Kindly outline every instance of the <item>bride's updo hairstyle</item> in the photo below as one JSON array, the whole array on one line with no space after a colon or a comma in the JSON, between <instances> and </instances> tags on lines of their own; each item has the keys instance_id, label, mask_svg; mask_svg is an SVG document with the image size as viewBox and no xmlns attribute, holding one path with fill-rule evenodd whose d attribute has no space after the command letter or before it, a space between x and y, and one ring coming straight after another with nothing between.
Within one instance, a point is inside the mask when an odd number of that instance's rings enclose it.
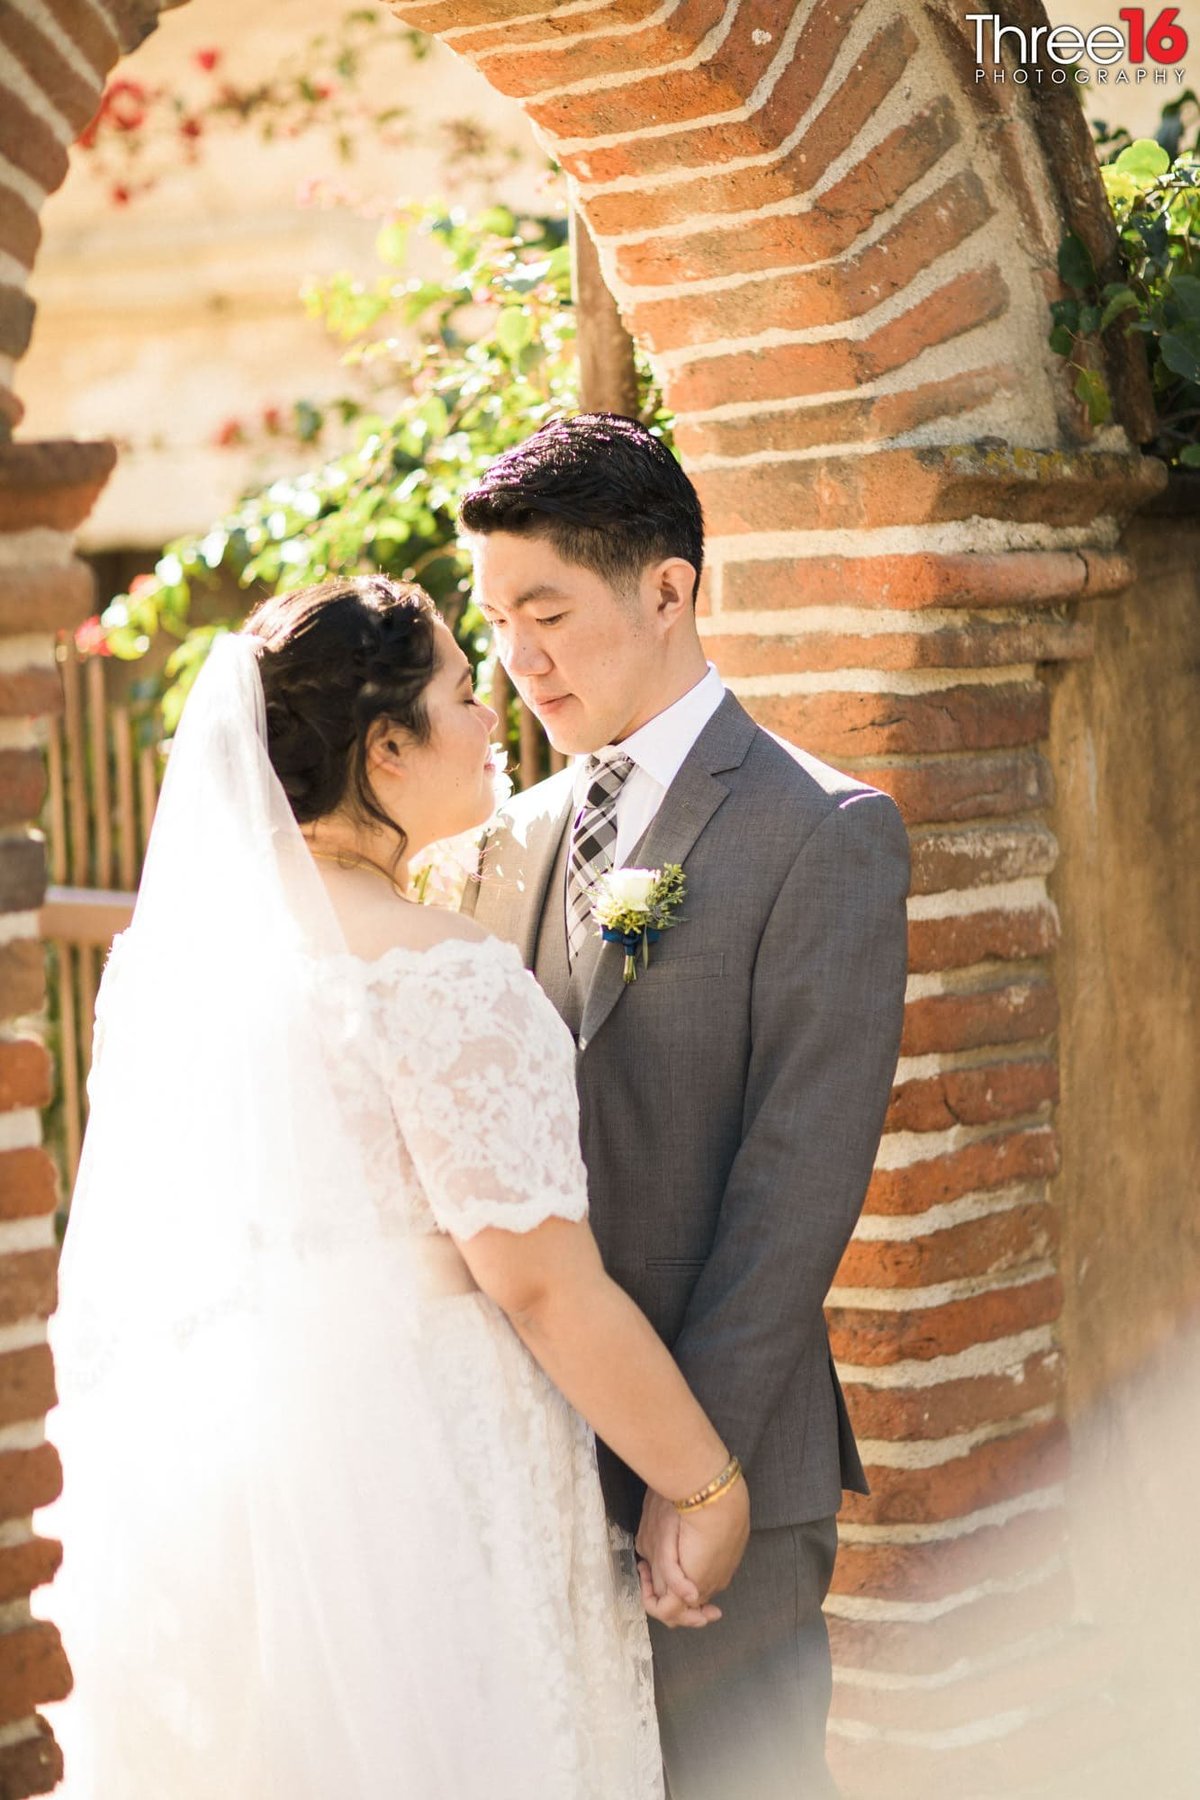
<instances>
[{"instance_id":1,"label":"bride's updo hairstyle","mask_svg":"<svg viewBox=\"0 0 1200 1800\"><path fill-rule=\"evenodd\" d=\"M397 860L406 842L404 831L379 806L367 780L366 753L372 726L382 718L424 745L431 733L423 696L437 665L434 603L421 587L376 575L336 580L270 597L255 606L242 631L261 640L259 667L266 709L268 755L299 824L310 823L341 807L364 823L373 819L398 835Z\"/></svg>"}]
</instances>

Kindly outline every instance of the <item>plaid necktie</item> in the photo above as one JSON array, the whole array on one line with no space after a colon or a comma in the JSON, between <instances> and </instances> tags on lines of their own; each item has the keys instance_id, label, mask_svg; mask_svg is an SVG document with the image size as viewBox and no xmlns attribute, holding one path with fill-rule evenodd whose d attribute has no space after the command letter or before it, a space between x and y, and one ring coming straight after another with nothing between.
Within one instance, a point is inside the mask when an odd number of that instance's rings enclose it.
<instances>
[{"instance_id":1,"label":"plaid necktie","mask_svg":"<svg viewBox=\"0 0 1200 1800\"><path fill-rule=\"evenodd\" d=\"M589 782L586 797L574 820L568 867L566 909L568 956L572 967L583 945L594 930L588 892L593 883L613 866L617 833L616 802L624 783L635 766L632 759L616 750L589 757L587 767Z\"/></svg>"}]
</instances>

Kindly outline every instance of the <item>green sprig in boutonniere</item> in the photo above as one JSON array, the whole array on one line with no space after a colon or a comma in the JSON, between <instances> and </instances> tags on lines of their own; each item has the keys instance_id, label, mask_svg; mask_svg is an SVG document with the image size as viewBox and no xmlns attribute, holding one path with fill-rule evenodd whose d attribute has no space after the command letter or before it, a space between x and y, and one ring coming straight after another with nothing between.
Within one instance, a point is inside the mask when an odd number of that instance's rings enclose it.
<instances>
[{"instance_id":1,"label":"green sprig in boutonniere","mask_svg":"<svg viewBox=\"0 0 1200 1800\"><path fill-rule=\"evenodd\" d=\"M673 914L685 895L686 881L682 865L670 864L654 870L627 868L612 869L593 884L589 892L592 913L605 942L622 944L625 954L623 980L628 984L636 979L636 957L640 949L643 967L648 966L650 945L679 920Z\"/></svg>"}]
</instances>

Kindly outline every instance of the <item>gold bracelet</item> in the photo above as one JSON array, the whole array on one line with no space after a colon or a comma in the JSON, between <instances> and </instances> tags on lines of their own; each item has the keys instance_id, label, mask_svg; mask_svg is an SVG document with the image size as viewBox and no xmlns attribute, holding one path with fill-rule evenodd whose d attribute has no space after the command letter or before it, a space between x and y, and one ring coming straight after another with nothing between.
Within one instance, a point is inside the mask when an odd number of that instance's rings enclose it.
<instances>
[{"instance_id":1,"label":"gold bracelet","mask_svg":"<svg viewBox=\"0 0 1200 1800\"><path fill-rule=\"evenodd\" d=\"M743 1471L738 1457L734 1455L718 1475L707 1485L685 1499L672 1502L679 1513L688 1513L708 1505L719 1499L742 1478Z\"/></svg>"}]
</instances>

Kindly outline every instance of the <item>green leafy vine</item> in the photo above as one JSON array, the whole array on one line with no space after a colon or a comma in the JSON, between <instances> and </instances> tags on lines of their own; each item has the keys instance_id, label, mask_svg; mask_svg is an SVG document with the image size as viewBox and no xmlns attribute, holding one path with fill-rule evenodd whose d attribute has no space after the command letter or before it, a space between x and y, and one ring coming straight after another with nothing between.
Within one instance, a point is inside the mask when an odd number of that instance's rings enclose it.
<instances>
[{"instance_id":1,"label":"green leafy vine","mask_svg":"<svg viewBox=\"0 0 1200 1800\"><path fill-rule=\"evenodd\" d=\"M495 456L577 402L575 331L565 219L517 215L498 206L475 218L428 204L398 208L377 235L380 275L364 283L344 274L308 288L306 307L343 345L355 390L332 404L306 410L306 436L318 443L328 425L348 429L352 443L305 471L269 482L205 531L169 543L154 569L109 603L98 621L108 651L126 660L140 659L161 639L175 640L157 685L162 727L169 735L215 634L235 627L260 595L348 574L378 571L421 582L433 596L477 668L487 658L491 644L482 618L470 601L467 565L454 540L458 497ZM641 365L642 417L668 439L671 429L647 366ZM408 274L411 252L430 243L440 251L440 272Z\"/></svg>"},{"instance_id":2,"label":"green leafy vine","mask_svg":"<svg viewBox=\"0 0 1200 1800\"><path fill-rule=\"evenodd\" d=\"M1196 109L1196 97L1189 92L1172 105L1159 139L1128 139L1128 134L1099 127L1099 142L1119 147L1100 170L1117 227L1120 277L1102 284L1087 247L1075 233L1065 237L1059 249L1058 272L1069 295L1052 303L1049 345L1075 372L1074 391L1086 408L1093 427L1109 423L1113 407L1100 339L1112 326L1144 337L1156 413L1156 433L1145 448L1175 467L1200 467L1200 151L1181 148L1187 106Z\"/></svg>"}]
</instances>

